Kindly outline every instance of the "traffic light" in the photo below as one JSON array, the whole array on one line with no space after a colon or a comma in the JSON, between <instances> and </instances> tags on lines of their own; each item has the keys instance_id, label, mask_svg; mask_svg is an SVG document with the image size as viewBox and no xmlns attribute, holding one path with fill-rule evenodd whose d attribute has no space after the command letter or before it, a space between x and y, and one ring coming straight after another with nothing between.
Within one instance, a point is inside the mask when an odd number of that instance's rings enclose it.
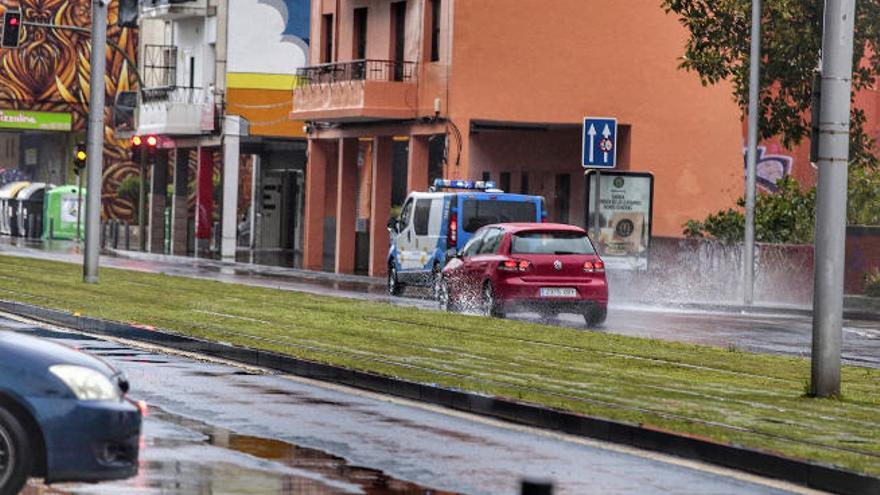
<instances>
[{"instance_id":1,"label":"traffic light","mask_svg":"<svg viewBox=\"0 0 880 495\"><path fill-rule=\"evenodd\" d=\"M21 22L21 11L5 11L3 18L3 23L2 46L8 48L16 48L19 46Z\"/></svg>"},{"instance_id":2,"label":"traffic light","mask_svg":"<svg viewBox=\"0 0 880 495\"><path fill-rule=\"evenodd\" d=\"M139 4L138 0L120 0L117 21L117 26L129 28L138 28L138 14Z\"/></svg>"},{"instance_id":3,"label":"traffic light","mask_svg":"<svg viewBox=\"0 0 880 495\"><path fill-rule=\"evenodd\" d=\"M86 166L87 153L86 152L86 145L81 142L76 144L74 152L74 172L78 175Z\"/></svg>"},{"instance_id":4,"label":"traffic light","mask_svg":"<svg viewBox=\"0 0 880 495\"><path fill-rule=\"evenodd\" d=\"M148 155L151 161L155 158L157 148L158 144L158 137L155 135L148 135L144 140L146 144L147 148Z\"/></svg>"},{"instance_id":5,"label":"traffic light","mask_svg":"<svg viewBox=\"0 0 880 495\"><path fill-rule=\"evenodd\" d=\"M130 141L132 153L132 161L136 163L140 161L142 154L143 141L144 141L142 137L138 135L135 135L131 137Z\"/></svg>"}]
</instances>

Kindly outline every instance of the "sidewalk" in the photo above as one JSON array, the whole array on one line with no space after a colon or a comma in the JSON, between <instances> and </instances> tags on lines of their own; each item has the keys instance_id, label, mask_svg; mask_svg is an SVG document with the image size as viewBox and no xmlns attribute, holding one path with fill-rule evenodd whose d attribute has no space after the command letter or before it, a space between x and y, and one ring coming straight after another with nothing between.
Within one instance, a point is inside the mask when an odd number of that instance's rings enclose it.
<instances>
[{"instance_id":1,"label":"sidewalk","mask_svg":"<svg viewBox=\"0 0 880 495\"><path fill-rule=\"evenodd\" d=\"M226 262L213 259L176 256L106 248L100 259L100 266L106 267L165 274L248 285L298 291L315 294L359 298L410 306L434 309L434 304L426 298L428 293L418 294L408 293L404 298L387 296L384 278L350 275L240 262ZM82 263L82 253L73 241L37 241L0 236L0 253L11 255L75 263ZM636 305L672 307L684 310L732 313L812 315L811 307L767 303L750 306L734 303L709 303L685 301L624 301ZM844 317L850 319L880 321L880 299L861 296L844 296ZM612 306L615 301L612 287Z\"/></svg>"}]
</instances>

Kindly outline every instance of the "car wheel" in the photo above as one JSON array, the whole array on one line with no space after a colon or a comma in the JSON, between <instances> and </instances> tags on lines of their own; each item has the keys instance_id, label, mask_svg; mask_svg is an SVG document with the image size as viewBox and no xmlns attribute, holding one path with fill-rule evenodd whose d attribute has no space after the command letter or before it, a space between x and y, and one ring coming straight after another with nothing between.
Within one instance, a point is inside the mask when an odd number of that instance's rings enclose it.
<instances>
[{"instance_id":1,"label":"car wheel","mask_svg":"<svg viewBox=\"0 0 880 495\"><path fill-rule=\"evenodd\" d=\"M26 432L18 419L6 409L0 408L0 493L7 494L19 493L31 471L34 454L28 441Z\"/></svg>"},{"instance_id":2,"label":"car wheel","mask_svg":"<svg viewBox=\"0 0 880 495\"><path fill-rule=\"evenodd\" d=\"M481 314L492 317L503 318L504 315L499 306L495 297L494 288L490 282L486 282L483 291Z\"/></svg>"},{"instance_id":3,"label":"car wheel","mask_svg":"<svg viewBox=\"0 0 880 495\"><path fill-rule=\"evenodd\" d=\"M591 327L602 325L606 319L607 313L607 307L590 307L585 311L584 315L586 326Z\"/></svg>"},{"instance_id":4,"label":"car wheel","mask_svg":"<svg viewBox=\"0 0 880 495\"><path fill-rule=\"evenodd\" d=\"M387 285L388 293L393 296L398 296L402 294L403 290L403 286L399 281L396 267L392 263L388 269L388 278Z\"/></svg>"}]
</instances>

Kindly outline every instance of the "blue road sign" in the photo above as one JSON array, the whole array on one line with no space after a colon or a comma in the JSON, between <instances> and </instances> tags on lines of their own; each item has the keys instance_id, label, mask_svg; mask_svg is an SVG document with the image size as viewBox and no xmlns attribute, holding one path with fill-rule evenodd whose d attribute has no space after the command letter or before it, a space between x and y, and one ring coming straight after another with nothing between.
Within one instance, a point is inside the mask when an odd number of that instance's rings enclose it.
<instances>
[{"instance_id":1,"label":"blue road sign","mask_svg":"<svg viewBox=\"0 0 880 495\"><path fill-rule=\"evenodd\" d=\"M582 162L583 168L615 168L616 164L617 144L617 118L585 117L583 127Z\"/></svg>"}]
</instances>

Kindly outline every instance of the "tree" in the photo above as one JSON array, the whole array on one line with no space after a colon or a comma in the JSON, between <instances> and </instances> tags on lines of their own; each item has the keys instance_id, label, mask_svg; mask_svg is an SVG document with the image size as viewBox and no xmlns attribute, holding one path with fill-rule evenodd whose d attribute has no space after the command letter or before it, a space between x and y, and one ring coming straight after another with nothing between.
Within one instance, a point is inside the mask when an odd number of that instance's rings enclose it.
<instances>
[{"instance_id":1,"label":"tree","mask_svg":"<svg viewBox=\"0 0 880 495\"><path fill-rule=\"evenodd\" d=\"M809 134L813 74L818 65L821 42L823 0L764 0L762 12L762 53L759 123L761 138L780 137L785 147L793 147ZM680 67L697 73L705 86L723 81L731 81L735 100L745 115L748 102L751 0L661 0L663 9L679 16L680 21L690 33ZM872 86L880 73L880 3L876 0L856 2L853 89L854 94ZM864 132L865 112L853 105L851 127L851 155L856 163L873 156L874 141ZM869 165L876 165L875 159Z\"/></svg>"},{"instance_id":2,"label":"tree","mask_svg":"<svg viewBox=\"0 0 880 495\"><path fill-rule=\"evenodd\" d=\"M777 180L777 191L773 193L761 193L756 197L755 218L755 234L757 242L774 243L808 244L813 242L816 192L815 187L805 192L796 180L790 177ZM744 233L744 214L741 210L727 209L707 216L703 221L689 220L684 226L684 236L691 238L713 237L727 244L742 242ZM738 208L744 208L745 202L743 197L737 201Z\"/></svg>"}]
</instances>

